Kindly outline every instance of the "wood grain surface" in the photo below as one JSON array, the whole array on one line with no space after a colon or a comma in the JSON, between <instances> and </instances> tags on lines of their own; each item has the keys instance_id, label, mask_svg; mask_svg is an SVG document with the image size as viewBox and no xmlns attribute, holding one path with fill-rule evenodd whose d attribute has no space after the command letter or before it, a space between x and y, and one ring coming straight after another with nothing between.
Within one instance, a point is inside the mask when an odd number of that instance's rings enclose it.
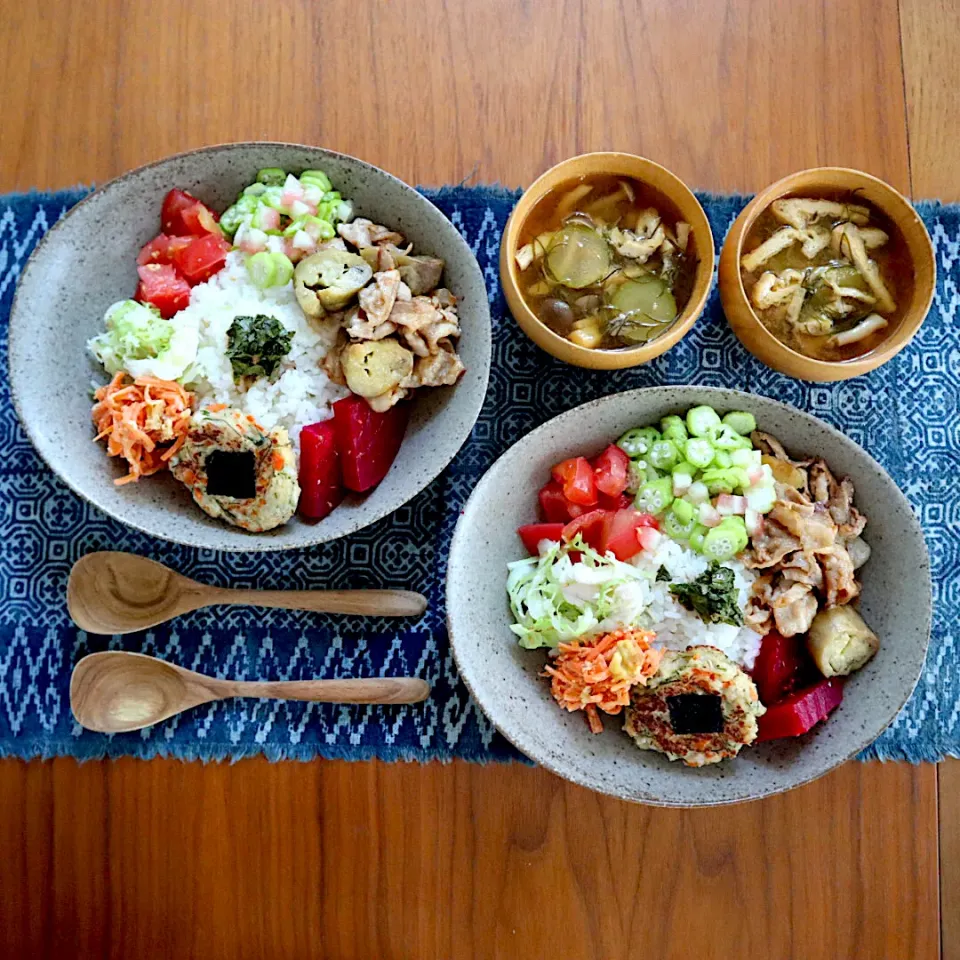
<instances>
[{"instance_id":1,"label":"wood grain surface","mask_svg":"<svg viewBox=\"0 0 960 960\"><path fill-rule=\"evenodd\" d=\"M0 955L37 957L372 958L544 957L577 958L725 958L741 947L768 958L925 958L937 956L935 787L932 768L850 764L815 784L764 802L710 811L669 811L628 805L565 783L540 769L365 763L270 764L254 759L232 766L130 761L80 764L64 759L42 764L0 763L0 849L17 856L19 880L0 897Z\"/></svg>"},{"instance_id":2,"label":"wood grain surface","mask_svg":"<svg viewBox=\"0 0 960 960\"><path fill-rule=\"evenodd\" d=\"M89 763L0 761L0 958L225 958L672 957L871 958L925 960L939 956L936 768L853 763L788 796L717 811L667 811L622 805L528 768L320 763L201 765L172 761ZM956 105L955 15L949 0L839 0L830 3L586 0L280 0L152 4L142 0L75 0L43 5L0 0L0 88L7 106L0 146L0 191L102 181L140 163L201 144L248 138L301 140L353 153L413 182L432 184L470 179L520 185L566 154L608 147L642 153L667 165L694 187L751 191L792 170L824 163L858 166L909 190L922 194L956 190L958 161L951 155ZM956 832L943 864L960 889ZM954 765L944 768L944 784L960 789ZM944 908L958 912L956 894L944 894Z\"/></svg>"},{"instance_id":3,"label":"wood grain surface","mask_svg":"<svg viewBox=\"0 0 960 960\"><path fill-rule=\"evenodd\" d=\"M960 151L956 150L954 131L960 128L960 64L955 41L960 34L960 6L950 0L900 0L900 9L912 188L914 196L960 202ZM960 760L951 759L939 766L940 881L943 960L960 960Z\"/></svg>"}]
</instances>

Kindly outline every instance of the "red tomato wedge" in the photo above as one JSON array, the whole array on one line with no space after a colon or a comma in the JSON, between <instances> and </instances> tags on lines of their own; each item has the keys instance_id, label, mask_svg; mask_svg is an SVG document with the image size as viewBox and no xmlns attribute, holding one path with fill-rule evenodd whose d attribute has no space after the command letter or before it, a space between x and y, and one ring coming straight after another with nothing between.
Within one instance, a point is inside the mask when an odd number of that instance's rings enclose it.
<instances>
[{"instance_id":1,"label":"red tomato wedge","mask_svg":"<svg viewBox=\"0 0 960 960\"><path fill-rule=\"evenodd\" d=\"M602 550L602 533L607 514L604 510L593 510L582 514L572 520L563 527L562 538L564 542L570 542L579 534L586 544L597 550Z\"/></svg>"},{"instance_id":2,"label":"red tomato wedge","mask_svg":"<svg viewBox=\"0 0 960 960\"><path fill-rule=\"evenodd\" d=\"M552 468L552 477L563 486L563 493L571 503L583 506L591 506L597 503L597 494L593 470L588 460L583 457L577 457L559 463Z\"/></svg>"},{"instance_id":3,"label":"red tomato wedge","mask_svg":"<svg viewBox=\"0 0 960 960\"><path fill-rule=\"evenodd\" d=\"M629 459L624 451L615 445L611 444L600 454L592 460L596 487L598 491L611 497L615 497L623 493L627 485L628 479Z\"/></svg>"},{"instance_id":4,"label":"red tomato wedge","mask_svg":"<svg viewBox=\"0 0 960 960\"><path fill-rule=\"evenodd\" d=\"M171 236L161 233L142 247L137 259L137 265L143 265L153 263L167 264L174 263L177 252L192 243L194 238L190 237L179 237Z\"/></svg>"},{"instance_id":5,"label":"red tomato wedge","mask_svg":"<svg viewBox=\"0 0 960 960\"><path fill-rule=\"evenodd\" d=\"M539 492L538 497L542 516L546 521L564 523L573 516L569 511L570 504L564 495L562 485L551 479Z\"/></svg>"},{"instance_id":6,"label":"red tomato wedge","mask_svg":"<svg viewBox=\"0 0 960 960\"><path fill-rule=\"evenodd\" d=\"M163 318L168 319L190 304L190 287L186 280L179 276L173 266L168 264L151 263L137 267L140 280L135 296L137 300L155 305Z\"/></svg>"},{"instance_id":7,"label":"red tomato wedge","mask_svg":"<svg viewBox=\"0 0 960 960\"><path fill-rule=\"evenodd\" d=\"M373 488L386 476L400 448L409 417L409 404L399 403L384 413L374 412L363 398L352 395L333 404L336 443L339 454L344 487L355 492L364 492Z\"/></svg>"},{"instance_id":8,"label":"red tomato wedge","mask_svg":"<svg viewBox=\"0 0 960 960\"><path fill-rule=\"evenodd\" d=\"M555 542L560 542L564 527L564 523L556 522L549 523L538 523L523 525L517 531L526 549L531 556L537 556L539 552L539 543L544 540L549 540Z\"/></svg>"},{"instance_id":9,"label":"red tomato wedge","mask_svg":"<svg viewBox=\"0 0 960 960\"><path fill-rule=\"evenodd\" d=\"M332 420L304 426L300 435L300 451L299 482L301 493L298 505L298 512L309 519L318 520L329 515L344 497L339 457L336 446L335 429Z\"/></svg>"},{"instance_id":10,"label":"red tomato wedge","mask_svg":"<svg viewBox=\"0 0 960 960\"><path fill-rule=\"evenodd\" d=\"M179 211L182 220L185 232L194 236L201 237L211 233L220 235L222 233L218 225L216 214L201 202L197 201Z\"/></svg>"},{"instance_id":11,"label":"red tomato wedge","mask_svg":"<svg viewBox=\"0 0 960 960\"><path fill-rule=\"evenodd\" d=\"M598 507L609 511L613 511L630 508L634 500L626 493L621 493L615 496L608 495L604 493L598 493Z\"/></svg>"},{"instance_id":12,"label":"red tomato wedge","mask_svg":"<svg viewBox=\"0 0 960 960\"><path fill-rule=\"evenodd\" d=\"M207 234L201 237L191 238L185 246L179 247L173 255L174 263L191 286L204 282L223 268L230 245L219 231L215 234Z\"/></svg>"},{"instance_id":13,"label":"red tomato wedge","mask_svg":"<svg viewBox=\"0 0 960 960\"><path fill-rule=\"evenodd\" d=\"M605 514L600 543L601 552L611 551L618 560L625 561L640 553L643 548L637 531L644 528L657 529L656 519L635 509L629 508Z\"/></svg>"},{"instance_id":14,"label":"red tomato wedge","mask_svg":"<svg viewBox=\"0 0 960 960\"><path fill-rule=\"evenodd\" d=\"M168 192L163 201L161 209L161 232L168 235L182 236L191 232L186 229L182 214L185 209L198 203L196 199L184 190L173 189Z\"/></svg>"}]
</instances>

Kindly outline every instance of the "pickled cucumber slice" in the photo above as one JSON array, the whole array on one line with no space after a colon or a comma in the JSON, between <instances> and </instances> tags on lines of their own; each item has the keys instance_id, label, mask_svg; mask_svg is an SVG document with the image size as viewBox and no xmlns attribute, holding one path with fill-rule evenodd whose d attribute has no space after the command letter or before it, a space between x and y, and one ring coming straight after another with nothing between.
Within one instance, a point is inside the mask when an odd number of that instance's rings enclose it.
<instances>
[{"instance_id":1,"label":"pickled cucumber slice","mask_svg":"<svg viewBox=\"0 0 960 960\"><path fill-rule=\"evenodd\" d=\"M611 270L611 251L608 243L599 233L584 224L578 222L567 224L554 235L546 255L544 267L549 277L559 284L574 289L581 289L598 284Z\"/></svg>"},{"instance_id":2,"label":"pickled cucumber slice","mask_svg":"<svg viewBox=\"0 0 960 960\"><path fill-rule=\"evenodd\" d=\"M659 335L665 327L676 319L677 313L676 301L672 292L664 281L654 276L629 280L619 285L610 296L609 307L620 314L609 322L611 330L622 339L631 342L645 342Z\"/></svg>"}]
</instances>

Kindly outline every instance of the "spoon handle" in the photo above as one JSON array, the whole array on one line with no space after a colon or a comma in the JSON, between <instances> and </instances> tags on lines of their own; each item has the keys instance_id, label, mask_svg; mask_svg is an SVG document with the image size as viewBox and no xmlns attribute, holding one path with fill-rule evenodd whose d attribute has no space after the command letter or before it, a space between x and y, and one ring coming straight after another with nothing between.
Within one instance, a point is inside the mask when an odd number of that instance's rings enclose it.
<instances>
[{"instance_id":1,"label":"spoon handle","mask_svg":"<svg viewBox=\"0 0 960 960\"><path fill-rule=\"evenodd\" d=\"M415 703L426 699L430 692L430 686L422 679L410 677L384 678L334 679L303 681L224 681L223 695L245 697L262 697L287 700L352 703L380 703L384 704Z\"/></svg>"},{"instance_id":2,"label":"spoon handle","mask_svg":"<svg viewBox=\"0 0 960 960\"><path fill-rule=\"evenodd\" d=\"M427 608L427 600L421 594L404 590L383 589L298 591L294 590L249 590L235 589L218 591L214 603L223 603L302 610L317 612L374 616L419 616Z\"/></svg>"}]
</instances>

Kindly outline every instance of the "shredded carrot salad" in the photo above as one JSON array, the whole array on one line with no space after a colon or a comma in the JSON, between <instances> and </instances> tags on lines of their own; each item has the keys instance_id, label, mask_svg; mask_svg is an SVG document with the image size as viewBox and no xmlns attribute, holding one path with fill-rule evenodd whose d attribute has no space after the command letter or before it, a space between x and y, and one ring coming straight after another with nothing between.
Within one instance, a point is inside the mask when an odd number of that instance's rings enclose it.
<instances>
[{"instance_id":1,"label":"shredded carrot salad","mask_svg":"<svg viewBox=\"0 0 960 960\"><path fill-rule=\"evenodd\" d=\"M559 655L544 669L544 675L551 677L551 693L560 706L570 711L584 710L591 730L596 734L604 729L597 709L614 716L629 704L629 690L637 683L644 684L658 669L662 655L661 651L650 646L654 633L636 629L620 629L589 639L593 642L577 642L558 645Z\"/></svg>"},{"instance_id":2,"label":"shredded carrot salad","mask_svg":"<svg viewBox=\"0 0 960 960\"><path fill-rule=\"evenodd\" d=\"M108 456L123 456L130 465L129 474L114 481L118 486L161 471L186 440L191 416L191 395L178 383L147 376L132 379L124 371L119 371L110 383L96 391L92 417L97 430L96 441L106 437Z\"/></svg>"}]
</instances>

